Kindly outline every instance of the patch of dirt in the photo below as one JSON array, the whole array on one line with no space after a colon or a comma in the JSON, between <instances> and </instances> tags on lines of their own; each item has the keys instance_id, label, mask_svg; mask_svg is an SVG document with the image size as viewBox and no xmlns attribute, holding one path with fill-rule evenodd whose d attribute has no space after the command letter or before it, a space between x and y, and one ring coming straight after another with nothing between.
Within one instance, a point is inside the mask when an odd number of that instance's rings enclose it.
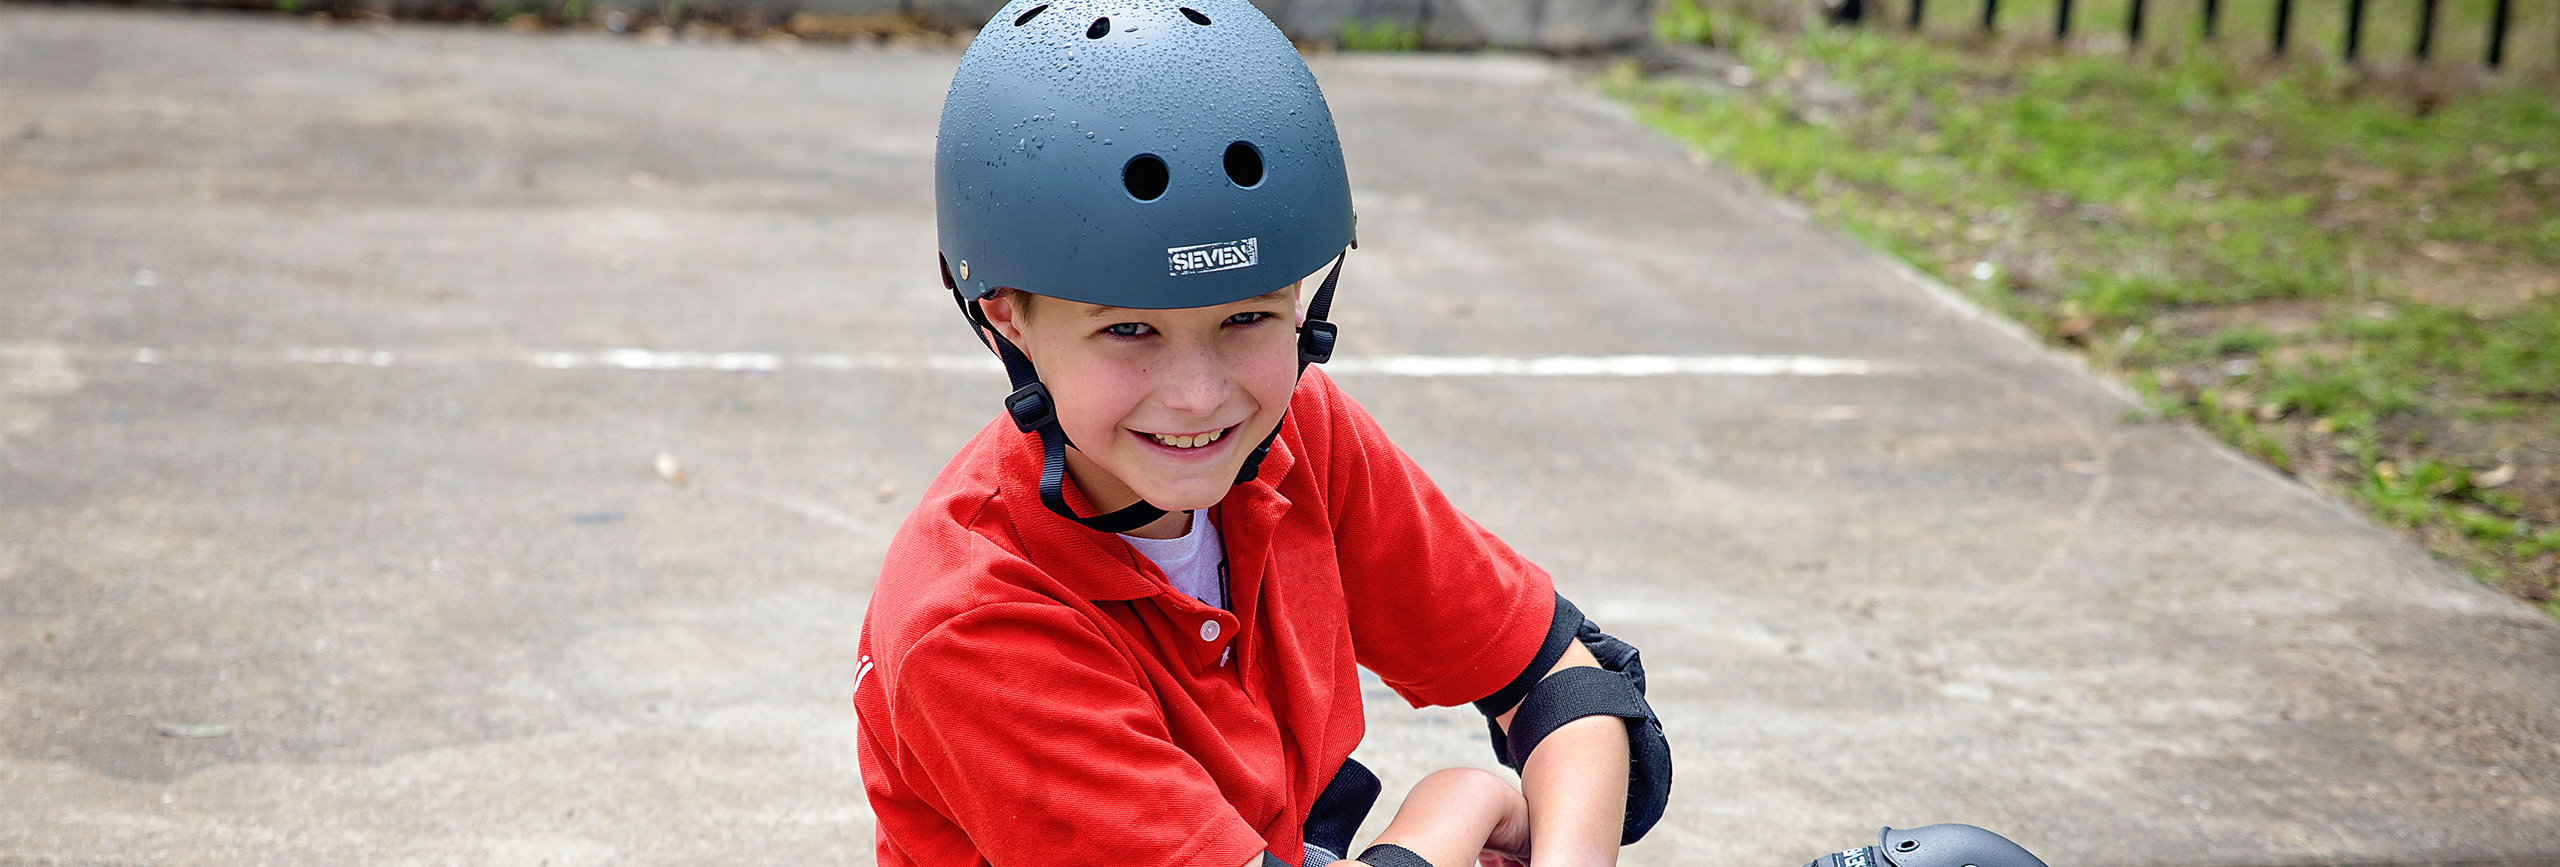
<instances>
[{"instance_id":1,"label":"patch of dirt","mask_svg":"<svg viewBox=\"0 0 2560 867\"><path fill-rule=\"evenodd\" d=\"M2329 314L2333 302L2296 299L2267 299L2232 304L2171 310L2154 319L2154 327L2158 332L2202 339L2231 329L2254 326L2279 339L2307 335L2317 330L2323 318Z\"/></svg>"},{"instance_id":2,"label":"patch of dirt","mask_svg":"<svg viewBox=\"0 0 2560 867\"><path fill-rule=\"evenodd\" d=\"M2547 296L2560 295L2560 275L2545 269L2499 264L2482 264L2488 255L2434 242L2421 242L2415 251L2420 255L2414 260L2402 260L2385 282L2412 300L2432 305L2465 309L2476 314L2489 315L2512 310Z\"/></svg>"}]
</instances>

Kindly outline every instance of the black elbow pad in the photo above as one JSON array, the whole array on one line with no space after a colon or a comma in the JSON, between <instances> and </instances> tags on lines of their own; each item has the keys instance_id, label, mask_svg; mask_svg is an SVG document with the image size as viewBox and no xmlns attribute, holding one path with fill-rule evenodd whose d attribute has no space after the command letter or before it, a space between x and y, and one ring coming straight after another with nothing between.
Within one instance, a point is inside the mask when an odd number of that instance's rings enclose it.
<instances>
[{"instance_id":1,"label":"black elbow pad","mask_svg":"<svg viewBox=\"0 0 2560 867\"><path fill-rule=\"evenodd\" d=\"M1672 777L1672 758L1658 718L1645 699L1645 677L1637 648L1604 633L1559 595L1549 634L1535 660L1506 687L1474 705L1487 716L1489 735L1498 761L1519 772L1540 741L1565 724L1587 716L1606 715L1624 719L1629 734L1630 760L1627 812L1620 845L1636 843L1659 821L1667 806ZM1600 669L1576 668L1543 677L1561 658L1569 641L1580 641L1599 663ZM1494 718L1516 706L1520 708L1508 737Z\"/></svg>"}]
</instances>

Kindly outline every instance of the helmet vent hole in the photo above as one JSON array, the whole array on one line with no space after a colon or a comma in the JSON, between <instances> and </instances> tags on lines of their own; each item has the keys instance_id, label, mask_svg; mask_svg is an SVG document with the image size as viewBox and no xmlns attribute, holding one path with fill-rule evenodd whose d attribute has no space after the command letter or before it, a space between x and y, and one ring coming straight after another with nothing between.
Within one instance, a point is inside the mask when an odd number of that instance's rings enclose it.
<instances>
[{"instance_id":1,"label":"helmet vent hole","mask_svg":"<svg viewBox=\"0 0 2560 867\"><path fill-rule=\"evenodd\" d=\"M1250 188L1259 184L1264 178L1264 163L1257 149L1247 141L1235 141L1227 148L1224 155L1224 168L1231 181L1240 187Z\"/></svg>"},{"instance_id":2,"label":"helmet vent hole","mask_svg":"<svg viewBox=\"0 0 2560 867\"><path fill-rule=\"evenodd\" d=\"M1110 20L1106 17L1096 18L1084 33L1090 39L1101 39L1110 32Z\"/></svg>"},{"instance_id":3,"label":"helmet vent hole","mask_svg":"<svg viewBox=\"0 0 2560 867\"><path fill-rule=\"evenodd\" d=\"M1211 20L1204 14L1188 7L1181 7L1179 11L1187 18L1197 25L1206 26L1211 24Z\"/></svg>"},{"instance_id":4,"label":"helmet vent hole","mask_svg":"<svg viewBox=\"0 0 2560 867\"><path fill-rule=\"evenodd\" d=\"M1162 197L1169 184L1169 171L1162 159L1152 154L1141 154L1130 159L1124 167L1123 176L1125 188L1132 197L1140 201L1152 201Z\"/></svg>"},{"instance_id":5,"label":"helmet vent hole","mask_svg":"<svg viewBox=\"0 0 2560 867\"><path fill-rule=\"evenodd\" d=\"M1023 26L1048 8L1049 4L1044 3L1035 6L1018 15L1014 20L1014 26L1018 27Z\"/></svg>"},{"instance_id":6,"label":"helmet vent hole","mask_svg":"<svg viewBox=\"0 0 2560 867\"><path fill-rule=\"evenodd\" d=\"M1899 842L1896 847L1898 851L1907 852L1915 850L1919 847L1919 842L1911 840L1907 840Z\"/></svg>"}]
</instances>

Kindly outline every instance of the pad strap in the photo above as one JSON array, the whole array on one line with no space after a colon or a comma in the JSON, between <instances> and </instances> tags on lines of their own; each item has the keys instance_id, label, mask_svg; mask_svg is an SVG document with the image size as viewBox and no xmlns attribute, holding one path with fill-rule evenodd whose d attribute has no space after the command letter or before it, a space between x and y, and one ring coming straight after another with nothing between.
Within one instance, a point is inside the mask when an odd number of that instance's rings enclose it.
<instances>
[{"instance_id":1,"label":"pad strap","mask_svg":"<svg viewBox=\"0 0 2560 867\"><path fill-rule=\"evenodd\" d=\"M1587 716L1606 715L1635 720L1652 718L1652 712L1641 694L1620 675L1598 667L1577 667L1561 670L1539 682L1524 700L1507 733L1503 762L1516 770L1524 767L1527 758L1542 740L1564 725Z\"/></svg>"},{"instance_id":2,"label":"pad strap","mask_svg":"<svg viewBox=\"0 0 2560 867\"><path fill-rule=\"evenodd\" d=\"M1372 846L1362 852L1356 859L1373 867L1434 867L1431 863L1409 849L1395 844L1381 843Z\"/></svg>"}]
</instances>

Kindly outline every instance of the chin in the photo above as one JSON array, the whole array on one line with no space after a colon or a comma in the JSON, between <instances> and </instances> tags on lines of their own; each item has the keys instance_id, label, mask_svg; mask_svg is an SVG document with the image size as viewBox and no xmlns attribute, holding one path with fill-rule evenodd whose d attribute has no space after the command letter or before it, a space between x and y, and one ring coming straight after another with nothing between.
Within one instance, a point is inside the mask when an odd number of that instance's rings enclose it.
<instances>
[{"instance_id":1,"label":"chin","mask_svg":"<svg viewBox=\"0 0 2560 867\"><path fill-rule=\"evenodd\" d=\"M1206 491L1194 486L1184 485L1158 496L1150 496L1146 498L1148 502L1168 512L1189 511L1209 508L1221 502L1232 485L1218 485L1214 491ZM1227 478L1232 479L1232 474Z\"/></svg>"}]
</instances>

